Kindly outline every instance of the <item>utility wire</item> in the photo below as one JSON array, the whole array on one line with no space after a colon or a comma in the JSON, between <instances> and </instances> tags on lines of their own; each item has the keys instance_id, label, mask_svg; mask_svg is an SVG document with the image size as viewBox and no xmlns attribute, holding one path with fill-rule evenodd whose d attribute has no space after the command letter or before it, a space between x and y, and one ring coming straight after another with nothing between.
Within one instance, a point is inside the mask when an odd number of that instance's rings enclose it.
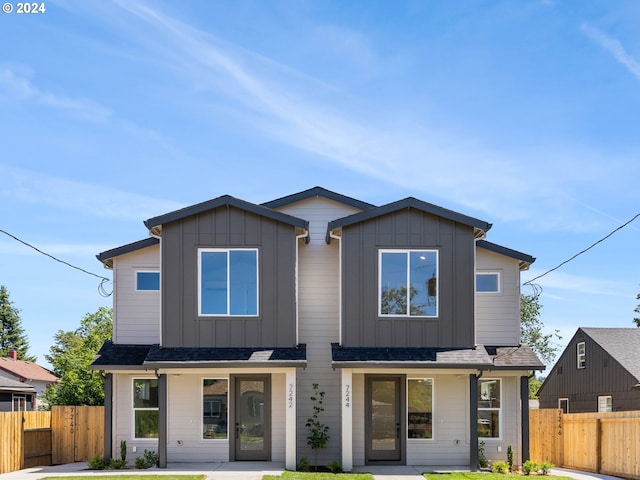
<instances>
[{"instance_id":1,"label":"utility wire","mask_svg":"<svg viewBox=\"0 0 640 480\"><path fill-rule=\"evenodd\" d=\"M0 229L0 233L2 233L6 235L41 254L46 256L54 260L67 266L80 271L86 274L96 277L101 280L101 282L98 287L99 294L104 297L107 297L111 295L111 292L107 292L105 288L105 284L111 280L106 277L93 273L82 268L71 264L52 255L43 251L31 244L25 241L2 229Z\"/></svg>"},{"instance_id":2,"label":"utility wire","mask_svg":"<svg viewBox=\"0 0 640 480\"><path fill-rule=\"evenodd\" d=\"M586 252L593 248L597 245L610 237L618 231L627 226L640 217L640 213L638 213L629 220L612 231L604 237L598 240L589 246L553 268L536 277L525 282L523 285L531 285L535 291L536 287L533 283L536 280L558 269L576 258ZM542 288L539 285L538 288Z\"/></svg>"}]
</instances>

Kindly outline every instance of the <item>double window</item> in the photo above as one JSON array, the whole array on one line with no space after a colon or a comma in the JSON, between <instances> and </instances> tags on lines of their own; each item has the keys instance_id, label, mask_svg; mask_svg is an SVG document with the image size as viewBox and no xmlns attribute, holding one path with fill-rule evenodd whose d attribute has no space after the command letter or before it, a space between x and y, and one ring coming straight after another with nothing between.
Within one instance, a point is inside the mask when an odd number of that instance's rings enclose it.
<instances>
[{"instance_id":1,"label":"double window","mask_svg":"<svg viewBox=\"0 0 640 480\"><path fill-rule=\"evenodd\" d=\"M477 396L478 408L478 436L482 438L500 438L501 402L501 379L480 379L478 382Z\"/></svg>"},{"instance_id":2,"label":"double window","mask_svg":"<svg viewBox=\"0 0 640 480\"><path fill-rule=\"evenodd\" d=\"M199 297L199 316L258 316L258 249L200 249L198 265Z\"/></svg>"},{"instance_id":3,"label":"double window","mask_svg":"<svg viewBox=\"0 0 640 480\"><path fill-rule=\"evenodd\" d=\"M139 379L133 379L133 405L134 427L134 439L147 439L158 438L158 420L159 416L158 409L158 380L155 378L143 378Z\"/></svg>"},{"instance_id":4,"label":"double window","mask_svg":"<svg viewBox=\"0 0 640 480\"><path fill-rule=\"evenodd\" d=\"M434 317L438 316L438 252L434 250L381 250L379 254L379 316Z\"/></svg>"}]
</instances>

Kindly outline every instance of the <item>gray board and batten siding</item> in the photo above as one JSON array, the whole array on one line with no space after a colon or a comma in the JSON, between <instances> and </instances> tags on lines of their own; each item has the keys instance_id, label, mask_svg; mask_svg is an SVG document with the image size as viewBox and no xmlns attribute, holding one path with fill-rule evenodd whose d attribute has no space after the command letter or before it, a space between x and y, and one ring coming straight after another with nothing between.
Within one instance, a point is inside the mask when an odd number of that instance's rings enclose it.
<instances>
[{"instance_id":1,"label":"gray board and batten siding","mask_svg":"<svg viewBox=\"0 0 640 480\"><path fill-rule=\"evenodd\" d=\"M459 347L472 348L474 344L474 325L475 227L414 208L404 208L358 222L341 226L343 286L343 298L358 300L343 302L342 342L344 346L383 347ZM438 316L433 318L378 316L378 274L379 250L386 248L432 249L438 251Z\"/></svg>"},{"instance_id":2,"label":"gray board and batten siding","mask_svg":"<svg viewBox=\"0 0 640 480\"><path fill-rule=\"evenodd\" d=\"M228 204L224 204L215 208L172 218L168 223L162 224L162 272L162 344L168 347L289 347L296 345L296 300L295 296L296 226L290 222L283 222L273 215L267 216ZM259 285L258 316L247 317L199 316L198 301L198 250L211 247L258 248Z\"/></svg>"}]
</instances>

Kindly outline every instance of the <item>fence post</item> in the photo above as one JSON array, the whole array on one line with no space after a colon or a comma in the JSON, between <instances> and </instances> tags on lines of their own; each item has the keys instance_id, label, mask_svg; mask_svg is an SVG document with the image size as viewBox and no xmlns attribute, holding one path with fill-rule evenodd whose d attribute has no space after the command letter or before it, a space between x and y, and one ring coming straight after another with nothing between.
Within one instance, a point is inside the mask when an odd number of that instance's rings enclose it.
<instances>
[{"instance_id":1,"label":"fence post","mask_svg":"<svg viewBox=\"0 0 640 480\"><path fill-rule=\"evenodd\" d=\"M600 474L602 465L602 428L601 419L597 417L596 422L596 473Z\"/></svg>"}]
</instances>

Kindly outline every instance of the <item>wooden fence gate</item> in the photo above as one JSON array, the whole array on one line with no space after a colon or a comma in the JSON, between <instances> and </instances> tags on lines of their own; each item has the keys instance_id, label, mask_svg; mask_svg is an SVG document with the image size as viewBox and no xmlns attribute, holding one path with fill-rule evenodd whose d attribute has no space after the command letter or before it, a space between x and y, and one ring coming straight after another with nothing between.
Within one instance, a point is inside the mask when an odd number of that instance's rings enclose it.
<instances>
[{"instance_id":1,"label":"wooden fence gate","mask_svg":"<svg viewBox=\"0 0 640 480\"><path fill-rule=\"evenodd\" d=\"M0 474L14 471L29 467L87 461L96 455L104 456L104 427L103 423L104 407L70 406L54 406L51 412L0 412Z\"/></svg>"}]
</instances>

